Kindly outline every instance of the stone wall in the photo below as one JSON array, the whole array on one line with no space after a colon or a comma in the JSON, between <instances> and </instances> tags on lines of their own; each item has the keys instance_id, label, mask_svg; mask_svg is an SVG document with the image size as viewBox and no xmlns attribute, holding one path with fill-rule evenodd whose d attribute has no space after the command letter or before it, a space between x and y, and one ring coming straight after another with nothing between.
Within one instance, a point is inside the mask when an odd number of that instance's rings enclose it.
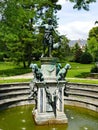
<instances>
[{"instance_id":1,"label":"stone wall","mask_svg":"<svg viewBox=\"0 0 98 130\"><path fill-rule=\"evenodd\" d=\"M68 97L64 97L64 102L67 106L68 105L78 106L90 109L98 112L98 85L82 84L72 83L68 83L67 85L68 91L66 92L70 95ZM5 109L3 108L18 106L18 105L31 104L33 103L34 105L34 100L28 98L30 94L30 90L29 83L14 83L12 84L0 84L0 109Z\"/></svg>"},{"instance_id":2,"label":"stone wall","mask_svg":"<svg viewBox=\"0 0 98 130\"><path fill-rule=\"evenodd\" d=\"M98 85L85 84L75 83L68 83L67 85L68 91L66 92L70 95L69 96L64 98L65 103L64 101L64 103L67 105L78 106L93 110L98 112Z\"/></svg>"},{"instance_id":3,"label":"stone wall","mask_svg":"<svg viewBox=\"0 0 98 130\"><path fill-rule=\"evenodd\" d=\"M0 109L4 109L5 108L17 106L27 104L33 103L35 102L29 99L28 101L28 97L30 93L30 90L29 83L14 83L12 84L0 84Z\"/></svg>"}]
</instances>

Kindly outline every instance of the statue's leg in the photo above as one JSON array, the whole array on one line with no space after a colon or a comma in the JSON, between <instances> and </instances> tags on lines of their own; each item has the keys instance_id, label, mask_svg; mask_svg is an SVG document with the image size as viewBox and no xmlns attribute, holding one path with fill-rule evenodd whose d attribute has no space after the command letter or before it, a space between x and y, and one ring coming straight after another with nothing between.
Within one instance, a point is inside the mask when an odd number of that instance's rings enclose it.
<instances>
[{"instance_id":1,"label":"statue's leg","mask_svg":"<svg viewBox=\"0 0 98 130\"><path fill-rule=\"evenodd\" d=\"M51 52L51 44L49 47L49 57L52 57Z\"/></svg>"},{"instance_id":2,"label":"statue's leg","mask_svg":"<svg viewBox=\"0 0 98 130\"><path fill-rule=\"evenodd\" d=\"M44 57L45 56L46 44L46 40L44 38L43 43L43 52L41 57Z\"/></svg>"},{"instance_id":3,"label":"statue's leg","mask_svg":"<svg viewBox=\"0 0 98 130\"><path fill-rule=\"evenodd\" d=\"M51 34L49 37L49 57L52 57L51 53L53 46L53 36Z\"/></svg>"},{"instance_id":4,"label":"statue's leg","mask_svg":"<svg viewBox=\"0 0 98 130\"><path fill-rule=\"evenodd\" d=\"M49 50L49 44L46 46L48 46L47 50L48 48L47 53L48 58L49 56L49 52L50 48Z\"/></svg>"}]
</instances>

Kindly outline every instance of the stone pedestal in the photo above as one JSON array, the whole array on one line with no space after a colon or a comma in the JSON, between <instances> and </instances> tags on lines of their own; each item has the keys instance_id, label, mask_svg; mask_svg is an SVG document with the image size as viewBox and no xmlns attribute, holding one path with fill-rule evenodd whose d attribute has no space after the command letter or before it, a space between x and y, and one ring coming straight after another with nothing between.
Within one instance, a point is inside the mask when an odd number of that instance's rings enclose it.
<instances>
[{"instance_id":1,"label":"stone pedestal","mask_svg":"<svg viewBox=\"0 0 98 130\"><path fill-rule=\"evenodd\" d=\"M56 61L57 59L56 58L44 57L45 58L41 58L41 69L43 73L44 79L46 81L55 81L56 79Z\"/></svg>"},{"instance_id":2,"label":"stone pedestal","mask_svg":"<svg viewBox=\"0 0 98 130\"><path fill-rule=\"evenodd\" d=\"M68 123L68 120L64 112L64 90L66 83L66 81L61 81L57 82L56 77L56 60L52 58L42 58L41 61L41 69L43 74L44 80L45 81L40 82L36 82L35 84L38 89L37 100L37 109L34 109L32 112L34 117L35 123L39 125L50 124L64 124Z\"/></svg>"}]
</instances>

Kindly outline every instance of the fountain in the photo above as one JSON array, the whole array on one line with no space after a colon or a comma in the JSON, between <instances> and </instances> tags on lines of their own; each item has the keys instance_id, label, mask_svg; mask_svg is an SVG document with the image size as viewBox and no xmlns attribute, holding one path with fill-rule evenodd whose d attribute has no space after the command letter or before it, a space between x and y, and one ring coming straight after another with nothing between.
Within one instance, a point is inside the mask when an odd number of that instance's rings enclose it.
<instances>
[{"instance_id":1,"label":"fountain","mask_svg":"<svg viewBox=\"0 0 98 130\"><path fill-rule=\"evenodd\" d=\"M66 81L65 79L67 71L70 66L69 64L66 64L64 68L61 68L61 64L56 64L56 58L50 57L52 56L47 56L43 55L41 58L41 68L42 69L38 68L37 64L31 64L32 70L34 74L34 78L31 83L31 92L30 97L29 95L30 100L28 100L29 90L29 83L22 83L0 84L0 130L14 130L12 129L21 130L47 130L97 130L98 128L98 85L82 84L67 83L71 86L70 87L69 97L65 97L67 96L66 89ZM35 104L33 107L33 102L32 98L35 99ZM1 109L8 108L10 107L15 107L9 109L3 110ZM56 124L69 124L67 125L54 125ZM34 118L34 120L32 120L32 119L32 114ZM49 125L40 125L42 124L47 124ZM63 100L64 100L65 98L65 104ZM32 105L27 105L27 104L31 104ZM80 107L84 107L85 108L80 108ZM71 106L67 106L67 105L71 105ZM35 125L35 121L37 125ZM65 106L63 105L66 104ZM24 105L22 106L19 105ZM20 106L18 107L15 106ZM87 109L92 109L90 110Z\"/></svg>"},{"instance_id":2,"label":"fountain","mask_svg":"<svg viewBox=\"0 0 98 130\"><path fill-rule=\"evenodd\" d=\"M36 124L40 125L47 124L64 124L68 123L68 120L64 112L64 93L67 97L66 90L66 82L65 77L67 72L71 65L67 64L63 67L65 68L61 68L61 64L60 63L58 64L56 63L57 59L53 57L52 56L52 52L51 54L52 49L58 48L61 44L61 35L59 38L59 42L57 43L53 43L54 40L53 39L52 30L53 32L54 28L52 24L52 21L49 17L47 25L48 26L44 25L43 26L45 30L43 48L43 53L40 60L41 62L41 68L39 68L37 64L33 64L33 62L30 66L32 69L32 73L33 71L34 78L31 84L31 93L30 97L33 97L35 100L35 108L32 113Z\"/></svg>"},{"instance_id":3,"label":"fountain","mask_svg":"<svg viewBox=\"0 0 98 130\"><path fill-rule=\"evenodd\" d=\"M68 118L68 125L45 125L39 126L41 125L35 125L34 120L32 120L32 116L31 114L32 108L35 106L31 105L27 105L23 106L20 106L8 109L1 111L0 112L0 130L31 130L97 130L98 128L98 113L93 111L77 107L66 106L65 109L66 114Z\"/></svg>"},{"instance_id":4,"label":"fountain","mask_svg":"<svg viewBox=\"0 0 98 130\"><path fill-rule=\"evenodd\" d=\"M98 85L86 85L82 86L82 84L69 84L71 85L70 89L71 89L69 98L67 99L66 86L67 83L65 78L67 73L67 71L70 67L69 63L65 65L64 68L61 68L61 63L57 64L57 59L53 57L52 56L52 49L54 49L58 48L61 44L61 37L59 37L59 39L58 43L53 44L53 40L52 33L53 27L51 24L51 20L49 20L49 26L51 28L47 28L48 26L44 25L45 29L46 27L44 38L43 49L43 53L40 60L41 62L41 68L39 68L37 64L31 64L30 67L31 67L33 72L34 78L30 83L31 91L30 96L28 91L29 87L29 83L8 84L0 85L0 130L14 130L12 129L21 130L40 130L38 129L47 130L97 130L98 128L98 94L97 96L98 90ZM35 99L35 105L26 105L32 102L32 98ZM83 107L88 109L86 109L81 108L77 107L67 106L68 105L78 106ZM3 110L1 109L8 108L10 107L14 107L9 109ZM69 124L67 125L54 125L56 124ZM31 98L31 100L27 99L29 94L29 99ZM34 117L34 120L32 120L32 116ZM64 103L64 98L65 100L66 103ZM44 124L49 124L47 125L42 125ZM24 106L19 106L19 105L23 105ZM32 115L31 115L31 111L32 111ZM37 124L39 125L35 125L35 123ZM65 107L64 104L66 104L66 105ZM87 110L90 109L92 110ZM93 110L95 111L90 111ZM53 125L48 125L51 124ZM41 125L43 126L38 126Z\"/></svg>"}]
</instances>

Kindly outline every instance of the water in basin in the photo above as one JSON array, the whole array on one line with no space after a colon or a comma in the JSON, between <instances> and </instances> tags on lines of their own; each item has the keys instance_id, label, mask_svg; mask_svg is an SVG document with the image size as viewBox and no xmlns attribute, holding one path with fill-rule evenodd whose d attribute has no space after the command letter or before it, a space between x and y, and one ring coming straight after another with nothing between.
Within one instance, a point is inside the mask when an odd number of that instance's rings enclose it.
<instances>
[{"instance_id":1,"label":"water in basin","mask_svg":"<svg viewBox=\"0 0 98 130\"><path fill-rule=\"evenodd\" d=\"M91 111L86 109L76 107L66 106L65 107L65 112L68 118L68 124L62 125L52 125L40 126L36 126L33 119L32 114L32 110L34 106L32 105L27 105L25 106L21 106L4 110L0 111L0 130L98 130L98 113L96 112Z\"/></svg>"}]
</instances>

